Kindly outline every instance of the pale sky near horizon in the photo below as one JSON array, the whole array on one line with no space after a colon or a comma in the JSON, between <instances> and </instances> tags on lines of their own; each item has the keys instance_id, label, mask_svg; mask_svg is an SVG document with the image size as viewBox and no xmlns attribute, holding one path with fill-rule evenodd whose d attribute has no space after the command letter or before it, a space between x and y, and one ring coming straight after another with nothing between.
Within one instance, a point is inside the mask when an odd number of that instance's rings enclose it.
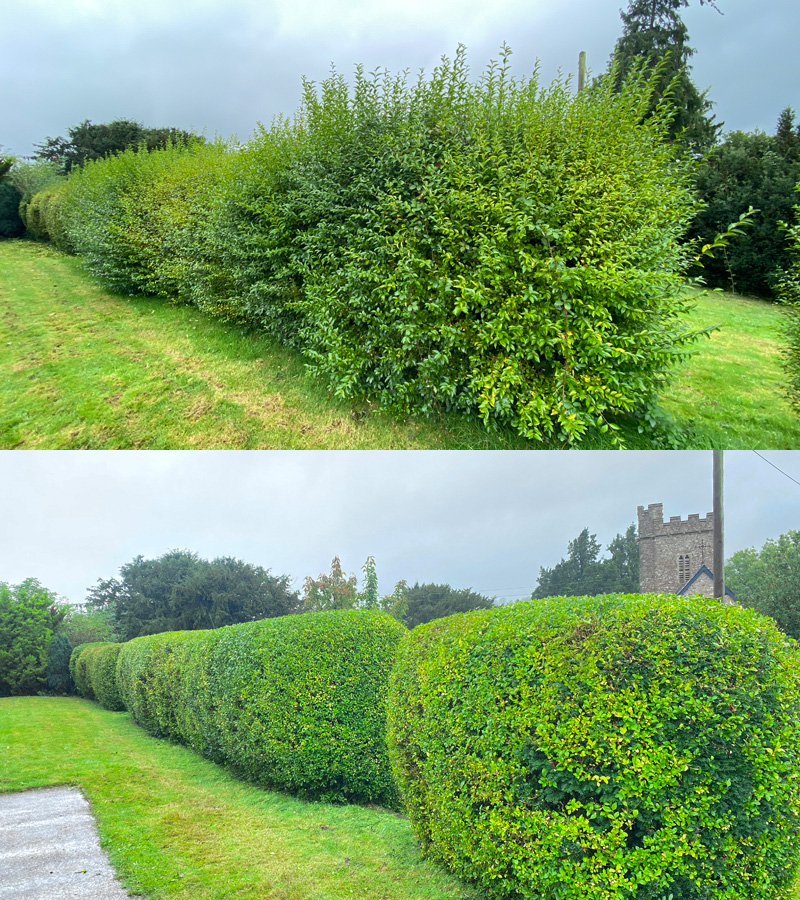
<instances>
[{"instance_id":1,"label":"pale sky near horizon","mask_svg":"<svg viewBox=\"0 0 800 900\"><path fill-rule=\"evenodd\" d=\"M299 103L302 75L319 82L333 65L347 76L359 62L369 71L375 68L429 72L443 54L452 57L459 43L466 44L473 74L479 74L505 41L512 49L514 74L529 75L538 59L545 84L559 71L575 72L579 50L587 51L590 70L603 71L621 29L619 0L511 0L385 0L194 0L192 4L155 0L0 0L0 78L4 87L1 145L17 155L29 155L35 145L87 119L99 123L129 117L150 126L168 125L247 140L260 122L268 125L276 114L291 115ZM800 4L795 0L717 0L722 14L696 0L682 11L694 49L693 78L700 90L708 87L718 120L728 129L773 131L780 111L790 105L800 110L796 38L800 31Z\"/></svg>"},{"instance_id":2,"label":"pale sky near horizon","mask_svg":"<svg viewBox=\"0 0 800 900\"><path fill-rule=\"evenodd\" d=\"M338 554L345 570L359 574L367 555L375 556L381 591L388 594L397 580L442 583L471 588L504 601L527 597L535 587L540 566L550 567L566 555L567 543L587 526L604 547L636 520L637 506L663 502L665 518L711 510L712 455L710 451L341 451L7 451L0 456L3 515L0 519L0 581L13 584L32 576L74 603L81 602L96 579L117 576L119 567L139 554L152 559L171 549L189 549L204 557L233 556L289 576L298 591L305 576L329 571L331 559ZM725 556L800 527L800 452L764 451L771 464L750 451L725 452Z\"/></svg>"}]
</instances>

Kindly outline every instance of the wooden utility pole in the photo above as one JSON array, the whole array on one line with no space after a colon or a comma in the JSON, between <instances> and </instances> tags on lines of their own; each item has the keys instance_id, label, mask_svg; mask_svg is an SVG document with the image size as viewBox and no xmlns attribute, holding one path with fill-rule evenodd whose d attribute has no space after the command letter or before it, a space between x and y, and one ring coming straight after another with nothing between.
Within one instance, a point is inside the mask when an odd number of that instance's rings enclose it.
<instances>
[{"instance_id":1,"label":"wooden utility pole","mask_svg":"<svg viewBox=\"0 0 800 900\"><path fill-rule=\"evenodd\" d=\"M724 558L724 525L723 502L723 450L713 450L713 563L714 585L714 597L725 603Z\"/></svg>"},{"instance_id":2,"label":"wooden utility pole","mask_svg":"<svg viewBox=\"0 0 800 900\"><path fill-rule=\"evenodd\" d=\"M585 88L586 65L586 52L582 50L579 54L578 79L578 92L581 92Z\"/></svg>"}]
</instances>

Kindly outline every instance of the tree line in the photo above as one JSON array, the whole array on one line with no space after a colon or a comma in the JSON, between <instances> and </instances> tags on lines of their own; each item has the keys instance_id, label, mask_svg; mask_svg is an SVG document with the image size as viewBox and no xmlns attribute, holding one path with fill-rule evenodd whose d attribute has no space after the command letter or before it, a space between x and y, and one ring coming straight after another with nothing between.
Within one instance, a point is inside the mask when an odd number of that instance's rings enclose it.
<instances>
[{"instance_id":1,"label":"tree line","mask_svg":"<svg viewBox=\"0 0 800 900\"><path fill-rule=\"evenodd\" d=\"M199 630L318 610L367 608L383 609L410 628L454 614L493 607L496 598L446 584L398 582L391 593L380 597L374 558L369 557L362 568L363 578L344 573L338 556L332 560L330 571L304 580L301 592L292 590L288 575L273 575L269 569L226 556L209 561L188 550L172 550L153 560L138 556L120 568L118 577L99 580L88 592L85 603L76 608L32 578L16 586L0 583L0 696L50 691L63 692L69 688L68 660L73 647L93 641L123 641L164 631ZM725 564L726 581L739 603L773 619L786 634L800 640L800 531L790 531L760 548L737 551ZM601 545L587 527L568 543L567 556L551 567L541 567L531 602L551 596L584 596L639 592L639 559L635 525L609 542L603 557Z\"/></svg>"},{"instance_id":2,"label":"tree line","mask_svg":"<svg viewBox=\"0 0 800 900\"><path fill-rule=\"evenodd\" d=\"M139 556L120 567L118 576L99 580L88 591L83 605L73 606L33 578L16 586L0 583L0 696L31 694L41 691L66 692L71 688L68 661L73 648L82 644L99 641L124 642L140 636L171 631L202 630L319 610L346 609L382 609L412 628L436 618L492 606L494 599L465 588L459 589L443 584L398 583L390 594L380 597L374 557L369 557L362 568L363 578L343 573L339 557L333 559L330 572L305 578L301 592L292 589L289 575L274 575L269 569L227 556L208 560L189 550L171 550L152 560Z\"/></svg>"}]
</instances>

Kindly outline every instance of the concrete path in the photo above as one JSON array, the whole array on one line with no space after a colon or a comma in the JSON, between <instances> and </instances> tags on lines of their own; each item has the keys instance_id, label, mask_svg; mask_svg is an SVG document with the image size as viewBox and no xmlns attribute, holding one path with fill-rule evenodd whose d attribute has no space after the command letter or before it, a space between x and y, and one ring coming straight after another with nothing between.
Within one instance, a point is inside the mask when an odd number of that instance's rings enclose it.
<instances>
[{"instance_id":1,"label":"concrete path","mask_svg":"<svg viewBox=\"0 0 800 900\"><path fill-rule=\"evenodd\" d=\"M101 848L89 804L78 789L65 787L57 787L0 795L0 899L5 900L107 900L129 900L129 895L116 880L106 855Z\"/></svg>"}]
</instances>

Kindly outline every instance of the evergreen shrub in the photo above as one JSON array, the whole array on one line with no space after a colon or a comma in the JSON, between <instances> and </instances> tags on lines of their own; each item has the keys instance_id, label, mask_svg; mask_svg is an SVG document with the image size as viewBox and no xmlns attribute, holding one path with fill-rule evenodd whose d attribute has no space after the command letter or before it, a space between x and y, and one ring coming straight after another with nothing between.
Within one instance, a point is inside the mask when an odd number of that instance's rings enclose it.
<instances>
[{"instance_id":1,"label":"evergreen shrub","mask_svg":"<svg viewBox=\"0 0 800 900\"><path fill-rule=\"evenodd\" d=\"M151 733L187 744L216 761L230 766L237 774L264 787L288 791L302 797L395 805L397 800L386 749L386 694L396 646L405 630L401 623L378 611L352 610L309 613L231 626L207 632L175 632L137 638L123 645L118 661L117 680L123 699L134 720Z\"/></svg>"},{"instance_id":2,"label":"evergreen shrub","mask_svg":"<svg viewBox=\"0 0 800 900\"><path fill-rule=\"evenodd\" d=\"M19 214L19 207L22 197L21 193L16 186L9 182L0 182L0 238L12 238L21 236L24 231L24 225Z\"/></svg>"},{"instance_id":3,"label":"evergreen shrub","mask_svg":"<svg viewBox=\"0 0 800 900\"><path fill-rule=\"evenodd\" d=\"M69 694L74 692L74 683L70 673L69 665L72 649L69 639L64 633L55 633L49 643L47 649L47 686L50 691L61 694Z\"/></svg>"},{"instance_id":4,"label":"evergreen shrub","mask_svg":"<svg viewBox=\"0 0 800 900\"><path fill-rule=\"evenodd\" d=\"M573 900L708 900L757 900L789 896L800 856L800 652L768 619L703 598L649 595L610 595L587 598L556 598L455 616L415 628L403 641L392 678L389 703L389 747L401 795L424 850L461 877L479 883L489 897Z\"/></svg>"}]
</instances>

